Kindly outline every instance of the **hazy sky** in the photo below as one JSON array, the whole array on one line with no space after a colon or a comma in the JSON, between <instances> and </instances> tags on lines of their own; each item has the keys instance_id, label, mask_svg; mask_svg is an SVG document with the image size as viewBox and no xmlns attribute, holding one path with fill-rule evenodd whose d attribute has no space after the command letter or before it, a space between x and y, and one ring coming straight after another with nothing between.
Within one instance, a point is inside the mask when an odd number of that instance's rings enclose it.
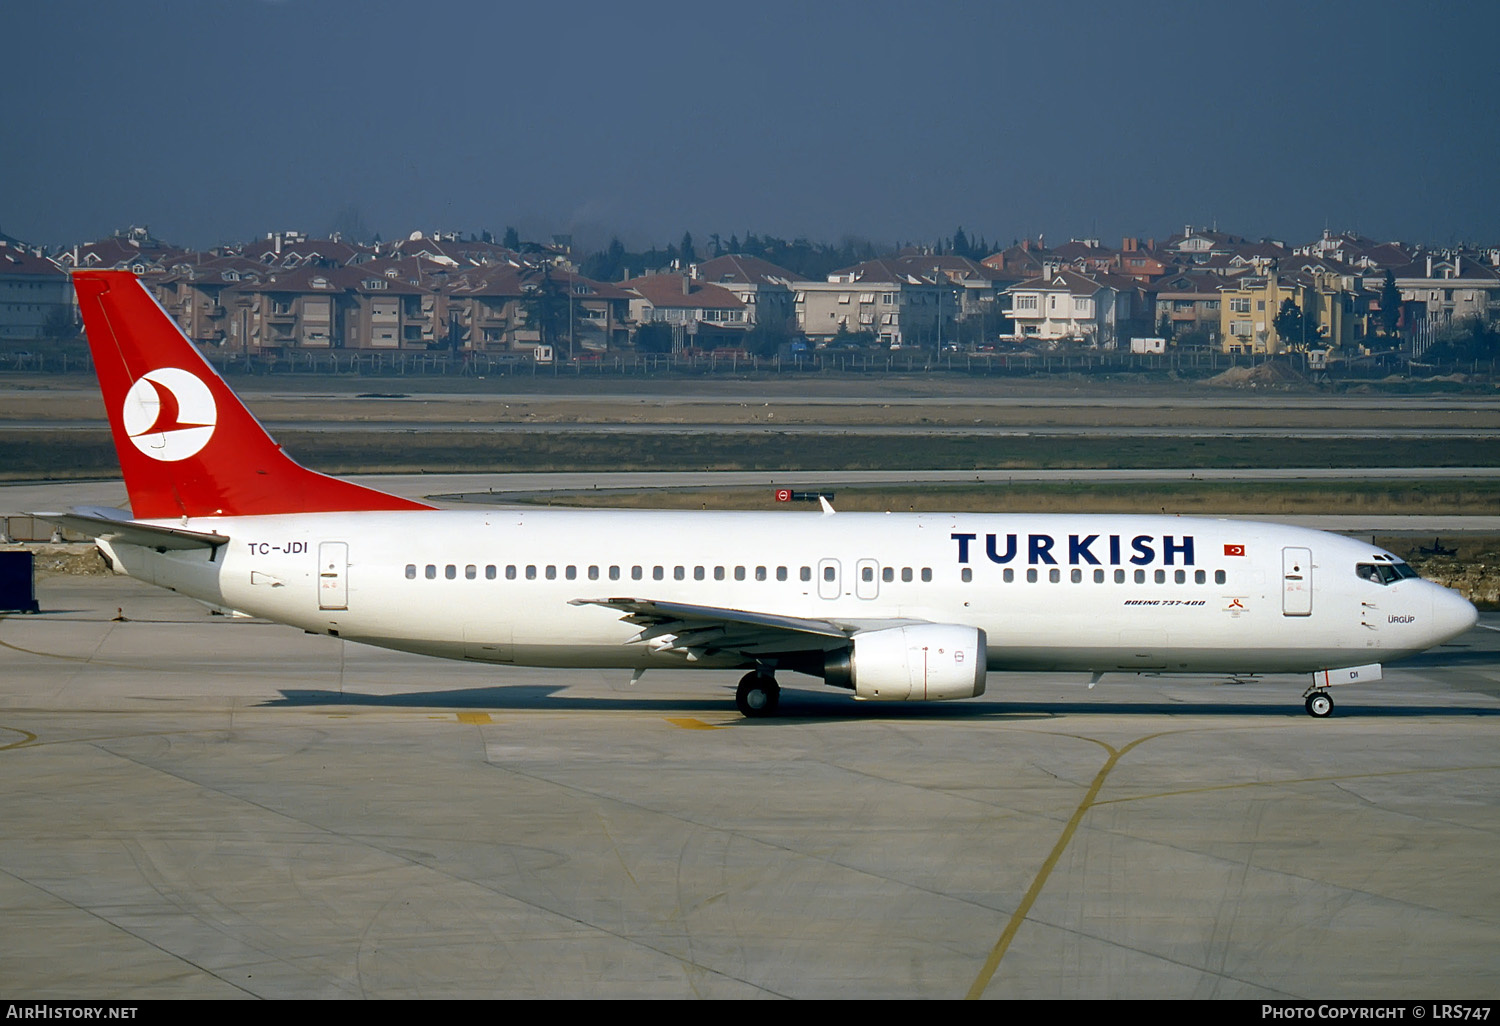
<instances>
[{"instance_id":1,"label":"hazy sky","mask_svg":"<svg viewBox=\"0 0 1500 1026\"><path fill-rule=\"evenodd\" d=\"M1318 2L855 2L661 3L266 0L0 0L6 45L0 96L0 231L49 246L93 239L134 222L185 246L251 239L282 227L323 234L350 205L386 240L417 230L501 231L513 223L529 238L570 231L591 247L618 233L630 247L736 234L930 241L959 227L995 242L1044 231L1049 240L1165 236L1190 223L1301 242L1330 226L1390 240L1500 242L1500 2Z\"/></svg>"}]
</instances>

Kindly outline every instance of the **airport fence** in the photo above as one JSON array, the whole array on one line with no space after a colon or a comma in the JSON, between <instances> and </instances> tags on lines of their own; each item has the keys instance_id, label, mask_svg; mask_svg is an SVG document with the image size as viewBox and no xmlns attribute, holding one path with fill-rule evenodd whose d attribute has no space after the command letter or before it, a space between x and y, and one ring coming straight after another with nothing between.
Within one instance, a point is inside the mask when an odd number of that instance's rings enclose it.
<instances>
[{"instance_id":1,"label":"airport fence","mask_svg":"<svg viewBox=\"0 0 1500 1026\"><path fill-rule=\"evenodd\" d=\"M0 544L20 543L73 542L83 542L91 540L90 536L69 530L65 530L47 521L25 514L0 515Z\"/></svg>"},{"instance_id":2,"label":"airport fence","mask_svg":"<svg viewBox=\"0 0 1500 1026\"><path fill-rule=\"evenodd\" d=\"M206 357L226 378L238 375L341 375L370 377L447 376L482 378L501 376L556 377L800 374L890 375L951 374L977 377L1007 377L1066 374L1159 373L1199 379L1236 367L1254 367L1272 358L1193 349L1157 354L1063 349L1042 353L934 353L930 351L825 350L789 357L755 357L738 350L704 350L674 354L618 353L590 354L584 358L543 363L515 354L427 352L299 351L276 356L252 356L207 350ZM0 352L0 372L51 374L92 373L92 364L85 352ZM1404 373L1407 367L1394 358L1380 367L1338 364L1325 371L1309 368L1302 353L1278 357L1309 377L1364 378ZM1414 369L1420 377L1456 374L1491 383L1500 380L1500 360L1478 360L1447 364L1426 364Z\"/></svg>"}]
</instances>

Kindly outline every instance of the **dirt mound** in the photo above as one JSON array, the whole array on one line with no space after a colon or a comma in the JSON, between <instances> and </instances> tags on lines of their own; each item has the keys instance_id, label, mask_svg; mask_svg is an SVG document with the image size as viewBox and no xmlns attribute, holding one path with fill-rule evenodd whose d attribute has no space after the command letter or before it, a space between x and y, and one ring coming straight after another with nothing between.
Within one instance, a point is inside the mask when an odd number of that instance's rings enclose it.
<instances>
[{"instance_id":1,"label":"dirt mound","mask_svg":"<svg viewBox=\"0 0 1500 1026\"><path fill-rule=\"evenodd\" d=\"M1252 367L1235 367L1205 380L1204 384L1221 387L1290 389L1311 387L1309 381L1283 361L1271 360Z\"/></svg>"}]
</instances>

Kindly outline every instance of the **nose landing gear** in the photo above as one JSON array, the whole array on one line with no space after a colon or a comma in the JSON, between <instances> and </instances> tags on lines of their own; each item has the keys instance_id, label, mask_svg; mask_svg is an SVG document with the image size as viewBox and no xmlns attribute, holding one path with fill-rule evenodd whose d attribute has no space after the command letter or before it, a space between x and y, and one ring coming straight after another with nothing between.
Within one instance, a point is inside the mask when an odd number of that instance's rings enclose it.
<instances>
[{"instance_id":1,"label":"nose landing gear","mask_svg":"<svg viewBox=\"0 0 1500 1026\"><path fill-rule=\"evenodd\" d=\"M1313 690L1305 696L1305 707L1308 714L1316 718L1327 718L1333 713L1334 705L1331 696L1324 690Z\"/></svg>"}]
</instances>

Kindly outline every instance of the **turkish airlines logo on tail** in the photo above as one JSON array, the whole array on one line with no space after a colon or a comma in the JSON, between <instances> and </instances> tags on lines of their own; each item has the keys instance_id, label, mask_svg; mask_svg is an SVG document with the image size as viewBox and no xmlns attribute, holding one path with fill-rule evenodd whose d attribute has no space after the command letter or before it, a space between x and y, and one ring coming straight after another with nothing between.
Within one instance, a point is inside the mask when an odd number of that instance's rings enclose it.
<instances>
[{"instance_id":1,"label":"turkish airlines logo on tail","mask_svg":"<svg viewBox=\"0 0 1500 1026\"><path fill-rule=\"evenodd\" d=\"M193 374L180 368L162 368L148 373L134 383L127 393L123 405L123 425L132 442L142 453L156 460L174 462L189 458L203 449L212 436L216 423L217 410L212 394L203 381Z\"/></svg>"}]
</instances>

